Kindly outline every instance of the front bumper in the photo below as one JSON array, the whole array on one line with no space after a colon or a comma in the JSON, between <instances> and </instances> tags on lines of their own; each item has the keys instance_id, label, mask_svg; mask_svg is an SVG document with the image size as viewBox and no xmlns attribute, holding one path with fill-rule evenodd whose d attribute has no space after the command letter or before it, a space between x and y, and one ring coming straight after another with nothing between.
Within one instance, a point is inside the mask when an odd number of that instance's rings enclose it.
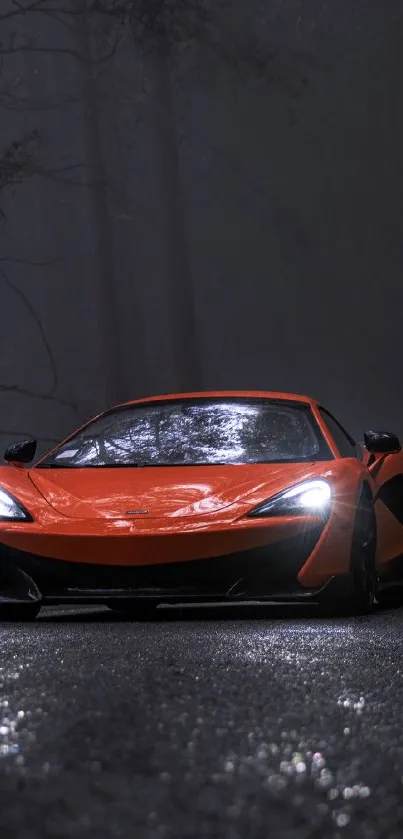
<instances>
[{"instance_id":1,"label":"front bumper","mask_svg":"<svg viewBox=\"0 0 403 839\"><path fill-rule=\"evenodd\" d=\"M103 602L112 599L144 599L167 603L184 602L203 602L255 600L279 602L291 601L304 602L318 597L329 581L314 588L307 588L299 583L298 574L317 544L323 530L322 524L290 538L265 546L214 557L149 565L126 566L64 561L41 556L0 545L0 603L11 602L75 603Z\"/></svg>"}]
</instances>

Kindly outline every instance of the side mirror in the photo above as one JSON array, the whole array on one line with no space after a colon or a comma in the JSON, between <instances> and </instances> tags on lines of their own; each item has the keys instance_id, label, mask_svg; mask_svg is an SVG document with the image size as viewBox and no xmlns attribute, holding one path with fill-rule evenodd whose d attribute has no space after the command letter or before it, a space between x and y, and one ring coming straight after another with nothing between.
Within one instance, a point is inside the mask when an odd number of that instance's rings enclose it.
<instances>
[{"instance_id":1,"label":"side mirror","mask_svg":"<svg viewBox=\"0 0 403 839\"><path fill-rule=\"evenodd\" d=\"M7 462L24 463L30 463L34 458L37 447L37 440L33 439L14 443L8 446L4 453L4 458Z\"/></svg>"},{"instance_id":2,"label":"side mirror","mask_svg":"<svg viewBox=\"0 0 403 839\"><path fill-rule=\"evenodd\" d=\"M372 454L386 454L399 452L401 449L401 444L398 437L394 434L386 432L367 431L364 435L365 448Z\"/></svg>"}]
</instances>

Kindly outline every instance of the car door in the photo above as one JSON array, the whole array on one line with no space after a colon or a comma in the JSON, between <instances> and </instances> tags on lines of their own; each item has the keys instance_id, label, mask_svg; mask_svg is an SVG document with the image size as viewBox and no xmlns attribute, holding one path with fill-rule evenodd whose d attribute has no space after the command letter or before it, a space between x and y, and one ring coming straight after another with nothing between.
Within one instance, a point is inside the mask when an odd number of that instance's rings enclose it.
<instances>
[{"instance_id":1,"label":"car door","mask_svg":"<svg viewBox=\"0 0 403 839\"><path fill-rule=\"evenodd\" d=\"M388 579L401 578L403 574L403 563L400 559L403 555L403 451L391 454L372 455L363 444L357 443L331 414L326 409L319 407L320 414L337 446L341 457L356 457L362 462L363 467L371 478L371 487L374 494L375 508L377 523L377 563L381 579Z\"/></svg>"}]
</instances>

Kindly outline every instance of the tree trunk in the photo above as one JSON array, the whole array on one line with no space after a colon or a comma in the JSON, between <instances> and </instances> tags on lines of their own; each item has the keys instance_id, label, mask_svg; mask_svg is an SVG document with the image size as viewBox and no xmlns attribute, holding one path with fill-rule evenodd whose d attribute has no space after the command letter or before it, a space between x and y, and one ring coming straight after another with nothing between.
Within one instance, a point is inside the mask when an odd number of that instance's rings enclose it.
<instances>
[{"instance_id":1,"label":"tree trunk","mask_svg":"<svg viewBox=\"0 0 403 839\"><path fill-rule=\"evenodd\" d=\"M147 46L144 57L145 84L149 98L149 117L151 146L153 155L154 190L157 206L159 233L164 260L164 266L170 304L170 317L174 362L174 375L177 391L194 391L202 389L202 373L200 359L200 349L198 345L196 311L186 230L184 200L181 179L169 63L169 51L164 37L153 39L153 43Z\"/></svg>"},{"instance_id":2,"label":"tree trunk","mask_svg":"<svg viewBox=\"0 0 403 839\"><path fill-rule=\"evenodd\" d=\"M122 372L115 270L108 197L107 174L102 145L102 123L100 115L100 97L93 56L90 22L86 6L86 0L72 0L74 10L77 14L76 24L78 47L82 60L79 70L81 81L81 94L84 113L83 137L85 153L85 175L90 184L88 189L89 212L91 223L91 233L94 252L96 297L93 302L97 309L97 317L99 333L99 348L100 370L105 382L105 402L109 406L123 400Z\"/></svg>"}]
</instances>

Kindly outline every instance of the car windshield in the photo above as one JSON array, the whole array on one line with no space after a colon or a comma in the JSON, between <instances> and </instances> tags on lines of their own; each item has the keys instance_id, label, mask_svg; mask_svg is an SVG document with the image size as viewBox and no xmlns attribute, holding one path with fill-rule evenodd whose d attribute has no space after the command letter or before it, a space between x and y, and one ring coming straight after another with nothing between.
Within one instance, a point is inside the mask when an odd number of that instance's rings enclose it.
<instances>
[{"instance_id":1,"label":"car windshield","mask_svg":"<svg viewBox=\"0 0 403 839\"><path fill-rule=\"evenodd\" d=\"M170 400L126 406L108 412L90 423L45 458L38 466L44 467L186 466L191 465L240 464L329 460L332 456L308 405L272 399L221 398L217 399Z\"/></svg>"}]
</instances>

